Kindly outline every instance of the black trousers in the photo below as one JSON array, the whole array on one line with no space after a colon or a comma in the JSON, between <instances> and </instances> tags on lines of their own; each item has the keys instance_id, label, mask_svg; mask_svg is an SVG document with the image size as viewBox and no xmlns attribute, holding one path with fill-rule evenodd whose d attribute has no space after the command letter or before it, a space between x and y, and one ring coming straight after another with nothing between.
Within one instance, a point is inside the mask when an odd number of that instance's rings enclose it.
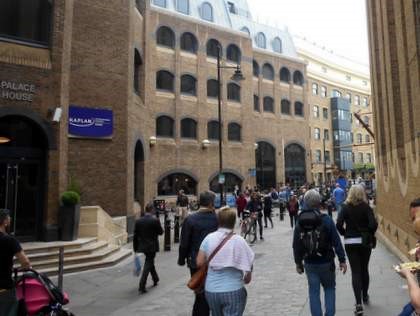
<instances>
[{"instance_id":1,"label":"black trousers","mask_svg":"<svg viewBox=\"0 0 420 316\"><path fill-rule=\"evenodd\" d=\"M192 316L209 316L210 314L210 309L205 297L205 293L204 291L202 292L197 294L196 292L195 297L195 299L192 312ZM199 269L194 268L190 268L191 277L195 272Z\"/></svg>"},{"instance_id":2,"label":"black trousers","mask_svg":"<svg viewBox=\"0 0 420 316\"><path fill-rule=\"evenodd\" d=\"M263 216L261 212L260 212L257 217L257 222L259 227L259 231L260 239L263 235L263 218L262 220Z\"/></svg>"},{"instance_id":3,"label":"black trousers","mask_svg":"<svg viewBox=\"0 0 420 316\"><path fill-rule=\"evenodd\" d=\"M297 214L293 214L289 213L291 228L292 228L296 225L297 219Z\"/></svg>"},{"instance_id":4,"label":"black trousers","mask_svg":"<svg viewBox=\"0 0 420 316\"><path fill-rule=\"evenodd\" d=\"M352 283L354 294L356 300L356 304L362 304L362 295L366 298L368 294L369 282L369 273L368 268L371 252L371 248L365 247L361 245L345 245L345 249L348 257L351 269L352 277Z\"/></svg>"},{"instance_id":5,"label":"black trousers","mask_svg":"<svg viewBox=\"0 0 420 316\"><path fill-rule=\"evenodd\" d=\"M270 210L264 210L264 223L266 228L267 226L267 218L270 221L272 229L273 227L273 222L271 217L272 211Z\"/></svg>"},{"instance_id":6,"label":"black trousers","mask_svg":"<svg viewBox=\"0 0 420 316\"><path fill-rule=\"evenodd\" d=\"M154 284L155 283L159 282L159 278L155 268L154 261L156 255L155 251L151 253L145 253L145 261L144 263L142 275L140 279L139 285L139 289L145 289L146 284L149 273L151 274Z\"/></svg>"}]
</instances>

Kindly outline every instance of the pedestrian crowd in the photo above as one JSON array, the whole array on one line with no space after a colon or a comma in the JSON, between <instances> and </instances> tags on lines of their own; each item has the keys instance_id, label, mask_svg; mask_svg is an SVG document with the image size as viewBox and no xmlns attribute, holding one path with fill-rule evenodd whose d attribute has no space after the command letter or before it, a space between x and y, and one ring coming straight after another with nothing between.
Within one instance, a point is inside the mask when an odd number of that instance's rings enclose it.
<instances>
[{"instance_id":1,"label":"pedestrian crowd","mask_svg":"<svg viewBox=\"0 0 420 316\"><path fill-rule=\"evenodd\" d=\"M238 222L244 219L246 213L255 213L260 240L264 240L263 233L265 228L273 227L273 208L278 208L280 220L284 220L284 213L288 212L293 233L293 257L297 273L307 275L310 312L314 316L331 316L336 314L336 256L338 260L338 268L344 275L348 269L347 261L351 271L351 281L355 304L354 315L363 315L365 306L372 300L369 294L369 263L372 251L376 246L375 234L378 224L363 185L359 184L352 185L348 191L338 182L332 187L312 188L308 185L295 190L287 185L278 190L262 191L257 188L246 187L243 192L235 187L236 209L228 207L215 208L216 194L210 191L202 192L199 196L199 209L189 213L189 201L184 192L180 191L176 202L182 222L178 259L178 265L187 266L191 277L189 286L194 279L194 291L195 299L192 308L192 316L242 316L246 307L247 295L246 285L251 284L255 255L245 239L234 231ZM138 289L141 294L147 293L147 281L150 274L154 287L160 282L155 262L156 253L160 251L158 236L164 233L156 212L156 205L150 203L145 206L144 215L135 222L133 242L133 250L137 253L143 253L145 258ZM30 263L18 241L7 233L10 222L10 213L6 210L0 210L0 246L2 253L0 260L0 315L10 315L16 303L16 294L12 278L13 258L16 257L23 268L30 268ZM409 294L409 301L402 309L400 316L415 316L420 312L420 287L416 272L419 267L401 265L395 269L407 282ZM409 213L415 232L420 235L420 199L416 199L410 204ZM420 243L415 251L417 261L420 257ZM335 223L332 215L334 208L337 212L337 218ZM324 295L324 307L321 303L321 287Z\"/></svg>"}]
</instances>

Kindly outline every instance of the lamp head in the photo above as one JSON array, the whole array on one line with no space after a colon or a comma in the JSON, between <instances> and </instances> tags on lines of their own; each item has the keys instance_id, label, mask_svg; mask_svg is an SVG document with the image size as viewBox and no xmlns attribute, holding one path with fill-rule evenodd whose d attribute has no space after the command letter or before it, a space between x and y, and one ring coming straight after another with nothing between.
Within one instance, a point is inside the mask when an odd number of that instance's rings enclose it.
<instances>
[{"instance_id":1,"label":"lamp head","mask_svg":"<svg viewBox=\"0 0 420 316\"><path fill-rule=\"evenodd\" d=\"M237 67L232 77L230 78L233 80L239 82L237 81L241 81L245 79L245 77L243 75L239 65L237 65Z\"/></svg>"}]
</instances>

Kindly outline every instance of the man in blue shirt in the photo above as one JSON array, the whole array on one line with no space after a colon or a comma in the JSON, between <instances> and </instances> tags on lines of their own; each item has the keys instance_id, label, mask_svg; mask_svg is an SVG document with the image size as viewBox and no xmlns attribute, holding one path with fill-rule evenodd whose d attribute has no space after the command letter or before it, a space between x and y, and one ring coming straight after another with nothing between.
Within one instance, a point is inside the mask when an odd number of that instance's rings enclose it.
<instances>
[{"instance_id":1,"label":"man in blue shirt","mask_svg":"<svg viewBox=\"0 0 420 316\"><path fill-rule=\"evenodd\" d=\"M346 192L341 188L339 183L337 183L332 195L333 195L333 201L334 201L337 213L338 214L340 213L342 206L346 198Z\"/></svg>"},{"instance_id":2,"label":"man in blue shirt","mask_svg":"<svg viewBox=\"0 0 420 316\"><path fill-rule=\"evenodd\" d=\"M338 258L340 270L345 273L347 269L345 254L340 238L333 221L328 215L322 215L319 211L321 200L321 196L315 189L307 191L304 197L304 203L305 207L299 216L298 222L294 230L293 247L294 257L297 273L302 274L305 270L308 279L309 291L310 308L312 316L331 316L335 315L335 264L334 259L336 254ZM303 244L302 237L305 231L299 223L300 219L305 212L315 214L319 214L321 221L320 229L322 232L323 246L317 249L316 255L309 255ZM322 285L325 295L325 314L322 313L320 297L320 285ZM321 237L319 240L321 244Z\"/></svg>"}]
</instances>

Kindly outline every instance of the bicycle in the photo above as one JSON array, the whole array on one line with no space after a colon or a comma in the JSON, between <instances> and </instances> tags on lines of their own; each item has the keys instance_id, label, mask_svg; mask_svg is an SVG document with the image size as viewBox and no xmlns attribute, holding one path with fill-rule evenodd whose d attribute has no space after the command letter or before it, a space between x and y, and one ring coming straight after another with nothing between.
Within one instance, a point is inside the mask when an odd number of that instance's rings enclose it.
<instances>
[{"instance_id":1,"label":"bicycle","mask_svg":"<svg viewBox=\"0 0 420 316\"><path fill-rule=\"evenodd\" d=\"M257 219L258 213L256 212L252 212L248 218L245 220L249 223L246 224L248 228L245 233L244 235L244 239L245 239L251 244L253 244L257 239Z\"/></svg>"}]
</instances>

